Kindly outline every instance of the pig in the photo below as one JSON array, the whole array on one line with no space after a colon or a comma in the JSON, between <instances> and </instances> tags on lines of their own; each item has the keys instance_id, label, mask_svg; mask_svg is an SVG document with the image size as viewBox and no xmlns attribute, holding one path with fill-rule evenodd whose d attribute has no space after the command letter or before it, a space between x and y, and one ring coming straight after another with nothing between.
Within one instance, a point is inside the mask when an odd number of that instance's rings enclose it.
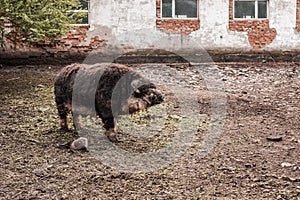
<instances>
[{"instance_id":1,"label":"pig","mask_svg":"<svg viewBox=\"0 0 300 200\"><path fill-rule=\"evenodd\" d=\"M127 114L132 114L141 110L145 110L149 107L163 102L163 95L157 88L155 84L144 78L138 73L133 71L133 69L124 65L113 63L110 64L102 63L92 65L82 64L72 64L62 68L55 79L54 90L56 106L61 121L60 124L61 129L68 130L67 115L71 112L73 116L74 124L76 124L76 128L81 126L78 119L79 115L90 116L92 110L101 118L105 129L105 134L110 141L117 142L117 133L115 119L118 115Z\"/></svg>"}]
</instances>

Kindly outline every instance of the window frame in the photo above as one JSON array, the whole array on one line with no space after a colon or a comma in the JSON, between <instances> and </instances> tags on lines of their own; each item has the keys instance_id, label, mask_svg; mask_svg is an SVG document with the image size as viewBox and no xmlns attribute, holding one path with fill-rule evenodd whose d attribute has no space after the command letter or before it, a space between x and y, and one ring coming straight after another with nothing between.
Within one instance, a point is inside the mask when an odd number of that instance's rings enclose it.
<instances>
[{"instance_id":1,"label":"window frame","mask_svg":"<svg viewBox=\"0 0 300 200\"><path fill-rule=\"evenodd\" d=\"M236 20L264 20L269 19L269 0L233 0L233 19ZM255 3L255 17L253 18L236 18L235 15L235 2L237 1L241 2L244 1L254 1ZM266 13L267 17L265 18L258 18L258 2L261 1L266 1L267 4L266 9Z\"/></svg>"},{"instance_id":2,"label":"window frame","mask_svg":"<svg viewBox=\"0 0 300 200\"><path fill-rule=\"evenodd\" d=\"M90 10L90 0L86 0L88 8L83 10L71 10L67 12L80 13L87 13L87 23L70 24L70 26L86 26L90 25L90 14L89 16Z\"/></svg>"},{"instance_id":3,"label":"window frame","mask_svg":"<svg viewBox=\"0 0 300 200\"><path fill-rule=\"evenodd\" d=\"M163 4L162 0L160 0L160 18L163 19L167 19L182 20L194 20L199 19L199 0L196 0L197 8L196 7L197 11L197 17L195 18L196 17L190 18L186 17L182 18L180 17L176 17L175 12L176 12L175 7L175 1L177 0L172 0L172 17L163 17L163 11L162 2Z\"/></svg>"}]
</instances>

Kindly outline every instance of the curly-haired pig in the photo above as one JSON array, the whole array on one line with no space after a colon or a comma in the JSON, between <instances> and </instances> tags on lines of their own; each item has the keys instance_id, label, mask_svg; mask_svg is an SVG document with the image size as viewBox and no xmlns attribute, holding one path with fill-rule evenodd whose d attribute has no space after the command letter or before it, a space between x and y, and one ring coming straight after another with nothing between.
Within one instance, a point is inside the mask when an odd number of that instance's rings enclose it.
<instances>
[{"instance_id":1,"label":"curly-haired pig","mask_svg":"<svg viewBox=\"0 0 300 200\"><path fill-rule=\"evenodd\" d=\"M163 101L163 94L156 88L155 84L144 78L140 74L133 71L133 69L124 65L112 63L113 64L100 63L98 64L91 65L81 64L73 64L65 67L60 71L55 80L55 88L54 86L55 100L59 116L61 120L61 129L68 129L67 116L69 112L72 112L75 125L80 127L79 122L77 125L79 115L89 115L94 112L96 114L101 118L106 130L105 135L112 141L116 141L116 132L115 117L121 114L131 114L140 110L144 110L151 106L162 103Z\"/></svg>"}]
</instances>

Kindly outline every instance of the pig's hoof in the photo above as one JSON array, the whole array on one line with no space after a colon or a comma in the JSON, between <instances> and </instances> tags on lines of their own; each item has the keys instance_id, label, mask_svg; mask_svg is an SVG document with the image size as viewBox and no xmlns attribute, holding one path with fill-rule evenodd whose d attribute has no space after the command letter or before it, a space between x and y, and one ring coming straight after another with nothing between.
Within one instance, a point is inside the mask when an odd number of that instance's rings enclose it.
<instances>
[{"instance_id":1,"label":"pig's hoof","mask_svg":"<svg viewBox=\"0 0 300 200\"><path fill-rule=\"evenodd\" d=\"M68 132L69 131L68 127L61 127L59 130L61 131Z\"/></svg>"},{"instance_id":2,"label":"pig's hoof","mask_svg":"<svg viewBox=\"0 0 300 200\"><path fill-rule=\"evenodd\" d=\"M116 135L116 133L112 131L106 131L105 134L110 141L113 142L118 142Z\"/></svg>"}]
</instances>

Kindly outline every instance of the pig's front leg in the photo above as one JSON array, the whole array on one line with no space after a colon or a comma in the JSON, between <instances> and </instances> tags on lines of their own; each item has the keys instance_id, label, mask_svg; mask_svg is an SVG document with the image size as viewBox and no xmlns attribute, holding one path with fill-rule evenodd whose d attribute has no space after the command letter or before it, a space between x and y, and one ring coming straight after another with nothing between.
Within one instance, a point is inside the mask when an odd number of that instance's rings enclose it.
<instances>
[{"instance_id":1,"label":"pig's front leg","mask_svg":"<svg viewBox=\"0 0 300 200\"><path fill-rule=\"evenodd\" d=\"M102 120L104 124L104 128L106 129L105 135L107 136L109 140L113 142L117 142L117 138L116 135L117 133L115 121L113 117L109 117L111 118L103 118Z\"/></svg>"}]
</instances>

